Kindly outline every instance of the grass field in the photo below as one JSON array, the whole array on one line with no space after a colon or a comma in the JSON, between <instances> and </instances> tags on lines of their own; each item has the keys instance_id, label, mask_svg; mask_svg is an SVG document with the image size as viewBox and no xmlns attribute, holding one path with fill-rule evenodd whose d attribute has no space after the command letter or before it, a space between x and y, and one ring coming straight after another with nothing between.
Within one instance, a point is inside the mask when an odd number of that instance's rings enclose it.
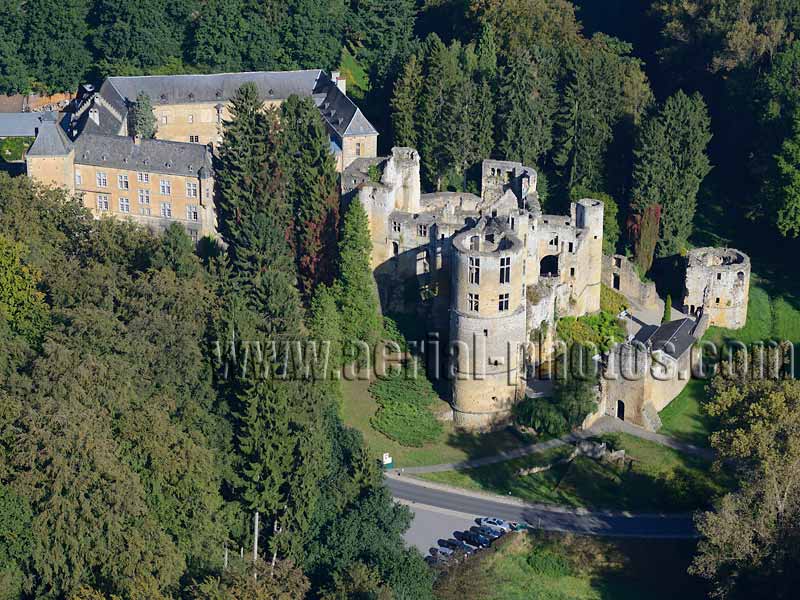
<instances>
[{"instance_id":1,"label":"grass field","mask_svg":"<svg viewBox=\"0 0 800 600\"><path fill-rule=\"evenodd\" d=\"M505 450L517 447L532 442L506 430L483 434L473 434L455 431L451 422L444 423L443 432L437 441L418 448L405 447L391 440L371 426L370 419L378 409L377 404L368 391L369 382L364 380L346 380L342 382L343 402L343 418L346 424L361 431L372 455L379 459L385 451L393 455L395 467L405 467L456 462L478 457L493 455ZM441 409L449 409L442 400Z\"/></svg>"},{"instance_id":2,"label":"grass field","mask_svg":"<svg viewBox=\"0 0 800 600\"><path fill-rule=\"evenodd\" d=\"M22 160L24 152L30 147L34 140L32 137L13 137L0 140L0 161L10 162Z\"/></svg>"},{"instance_id":3,"label":"grass field","mask_svg":"<svg viewBox=\"0 0 800 600\"><path fill-rule=\"evenodd\" d=\"M705 389L707 382L700 380L690 380L684 389L659 415L662 421L662 426L659 433L699 446L709 446L708 438L712 425L712 420L702 412L701 406L706 394Z\"/></svg>"},{"instance_id":4,"label":"grass field","mask_svg":"<svg viewBox=\"0 0 800 600\"><path fill-rule=\"evenodd\" d=\"M686 573L695 549L695 542L667 540L611 540L554 533L532 532L506 536L496 547L448 570L437 580L436 597L440 600L603 600L671 600L675 598L697 600L707 597L702 581Z\"/></svg>"},{"instance_id":5,"label":"grass field","mask_svg":"<svg viewBox=\"0 0 800 600\"><path fill-rule=\"evenodd\" d=\"M547 471L521 477L515 475L520 468L543 465L555 462L567 455L572 447L557 448L548 452L481 468L419 475L424 479L461 488L515 496L531 502L551 503L567 506L615 509L619 510L684 512L708 506L714 497L725 490L719 478L711 474L709 461L682 453L626 434L618 433L602 436L614 448L624 448L634 462L626 467L604 463L585 457L579 457L569 464L560 464Z\"/></svg>"}]
</instances>

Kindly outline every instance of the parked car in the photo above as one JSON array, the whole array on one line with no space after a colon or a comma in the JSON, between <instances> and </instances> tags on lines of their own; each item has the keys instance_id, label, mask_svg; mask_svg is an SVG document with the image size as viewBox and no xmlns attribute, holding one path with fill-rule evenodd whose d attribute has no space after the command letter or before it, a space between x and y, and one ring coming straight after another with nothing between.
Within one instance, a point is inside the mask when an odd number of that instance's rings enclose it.
<instances>
[{"instance_id":1,"label":"parked car","mask_svg":"<svg viewBox=\"0 0 800 600\"><path fill-rule=\"evenodd\" d=\"M512 526L512 531L518 531L527 530L529 527L527 523L511 522L508 523Z\"/></svg>"},{"instance_id":2,"label":"parked car","mask_svg":"<svg viewBox=\"0 0 800 600\"><path fill-rule=\"evenodd\" d=\"M468 555L473 553L476 549L462 542L452 538L447 540L443 539L438 540L438 545L453 550L455 553Z\"/></svg>"},{"instance_id":3,"label":"parked car","mask_svg":"<svg viewBox=\"0 0 800 600\"><path fill-rule=\"evenodd\" d=\"M479 534L491 540L497 539L503 536L505 532L499 529L494 529L487 527L477 526L473 526L469 529L474 533Z\"/></svg>"},{"instance_id":4,"label":"parked car","mask_svg":"<svg viewBox=\"0 0 800 600\"><path fill-rule=\"evenodd\" d=\"M477 547L482 548L488 548L491 544L491 540L488 538L480 534L473 532L469 531L464 533L463 541Z\"/></svg>"},{"instance_id":5,"label":"parked car","mask_svg":"<svg viewBox=\"0 0 800 600\"><path fill-rule=\"evenodd\" d=\"M477 550L483 547L472 537L471 532L461 531L455 531L454 536L457 540Z\"/></svg>"},{"instance_id":6,"label":"parked car","mask_svg":"<svg viewBox=\"0 0 800 600\"><path fill-rule=\"evenodd\" d=\"M498 528L506 532L511 531L511 525L507 522L505 520L493 517L485 517L478 520L479 524L482 526L486 526L491 527L496 529Z\"/></svg>"},{"instance_id":7,"label":"parked car","mask_svg":"<svg viewBox=\"0 0 800 600\"><path fill-rule=\"evenodd\" d=\"M449 557L453 555L453 550L449 548L443 547L431 547L428 552L433 556L440 555L445 557Z\"/></svg>"}]
</instances>

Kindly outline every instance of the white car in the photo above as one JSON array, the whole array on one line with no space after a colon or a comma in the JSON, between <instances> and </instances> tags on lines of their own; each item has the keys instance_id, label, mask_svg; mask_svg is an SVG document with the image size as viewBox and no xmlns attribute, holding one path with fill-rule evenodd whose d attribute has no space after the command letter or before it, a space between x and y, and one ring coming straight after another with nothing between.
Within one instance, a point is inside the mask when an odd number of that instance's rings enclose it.
<instances>
[{"instance_id":1,"label":"white car","mask_svg":"<svg viewBox=\"0 0 800 600\"><path fill-rule=\"evenodd\" d=\"M508 532L512 530L512 526L507 522L502 519L497 518L493 517L485 517L480 519L479 520L479 524L482 526L491 528L499 531Z\"/></svg>"}]
</instances>

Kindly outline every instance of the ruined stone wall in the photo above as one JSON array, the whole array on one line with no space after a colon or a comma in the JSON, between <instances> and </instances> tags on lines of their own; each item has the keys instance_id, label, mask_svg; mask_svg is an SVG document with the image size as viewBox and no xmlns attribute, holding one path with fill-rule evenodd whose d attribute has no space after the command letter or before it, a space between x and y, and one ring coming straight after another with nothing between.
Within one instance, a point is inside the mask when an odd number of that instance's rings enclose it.
<instances>
[{"instance_id":1,"label":"ruined stone wall","mask_svg":"<svg viewBox=\"0 0 800 600\"><path fill-rule=\"evenodd\" d=\"M736 249L705 247L689 251L685 281L684 312L695 315L701 312L708 315L711 325L734 329L742 328L746 322L751 268L749 257Z\"/></svg>"},{"instance_id":2,"label":"ruined stone wall","mask_svg":"<svg viewBox=\"0 0 800 600\"><path fill-rule=\"evenodd\" d=\"M664 302L658 295L654 281L643 282L639 276L634 266L624 255L604 256L602 258L602 283L608 287L617 291L628 299L647 311L652 311L658 314L663 314L664 308Z\"/></svg>"}]
</instances>

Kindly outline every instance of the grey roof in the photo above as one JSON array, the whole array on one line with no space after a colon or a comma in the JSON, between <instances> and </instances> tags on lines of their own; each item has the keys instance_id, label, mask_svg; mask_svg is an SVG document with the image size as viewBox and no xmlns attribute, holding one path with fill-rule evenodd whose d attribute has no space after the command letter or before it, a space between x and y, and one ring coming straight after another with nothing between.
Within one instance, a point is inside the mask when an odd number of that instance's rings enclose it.
<instances>
[{"instance_id":1,"label":"grey roof","mask_svg":"<svg viewBox=\"0 0 800 600\"><path fill-rule=\"evenodd\" d=\"M646 340L650 345L653 350L660 350L676 359L683 355L697 340L692 334L695 325L695 321L689 318L683 318L663 324L650 334Z\"/></svg>"},{"instance_id":2,"label":"grey roof","mask_svg":"<svg viewBox=\"0 0 800 600\"><path fill-rule=\"evenodd\" d=\"M34 137L38 128L44 123L52 123L56 121L58 117L58 113L50 112L20 112L16 113L0 113L0 138L5 137Z\"/></svg>"},{"instance_id":3,"label":"grey roof","mask_svg":"<svg viewBox=\"0 0 800 600\"><path fill-rule=\"evenodd\" d=\"M109 136L93 134L81 134L74 143L75 151L75 163L96 166L168 174L188 176L202 176L211 174L211 153L206 145L150 139L143 139L137 144L132 137L122 136Z\"/></svg>"},{"instance_id":4,"label":"grey roof","mask_svg":"<svg viewBox=\"0 0 800 600\"><path fill-rule=\"evenodd\" d=\"M90 118L90 111L86 110L81 114L76 123L71 125L77 132L95 134L116 136L123 134L122 127L123 123L110 111L100 103L94 103L93 108L98 110L98 124ZM126 114L127 109L123 109L122 114Z\"/></svg>"},{"instance_id":5,"label":"grey roof","mask_svg":"<svg viewBox=\"0 0 800 600\"><path fill-rule=\"evenodd\" d=\"M59 124L53 121L46 121L40 123L35 141L27 151L27 156L63 156L69 154L72 149L73 145Z\"/></svg>"},{"instance_id":6,"label":"grey roof","mask_svg":"<svg viewBox=\"0 0 800 600\"><path fill-rule=\"evenodd\" d=\"M264 100L283 100L294 94L312 97L328 127L329 131L340 138L349 135L378 135L376 130L347 95L342 93L326 73L318 69L313 70L180 75L158 76L111 77L101 85L100 94L120 115L125 115L138 94L144 92L149 96L153 105L222 102L230 100L241 85L248 82L254 82ZM121 122L101 107L100 126L93 123L84 112L75 127L79 132L120 134Z\"/></svg>"}]
</instances>

